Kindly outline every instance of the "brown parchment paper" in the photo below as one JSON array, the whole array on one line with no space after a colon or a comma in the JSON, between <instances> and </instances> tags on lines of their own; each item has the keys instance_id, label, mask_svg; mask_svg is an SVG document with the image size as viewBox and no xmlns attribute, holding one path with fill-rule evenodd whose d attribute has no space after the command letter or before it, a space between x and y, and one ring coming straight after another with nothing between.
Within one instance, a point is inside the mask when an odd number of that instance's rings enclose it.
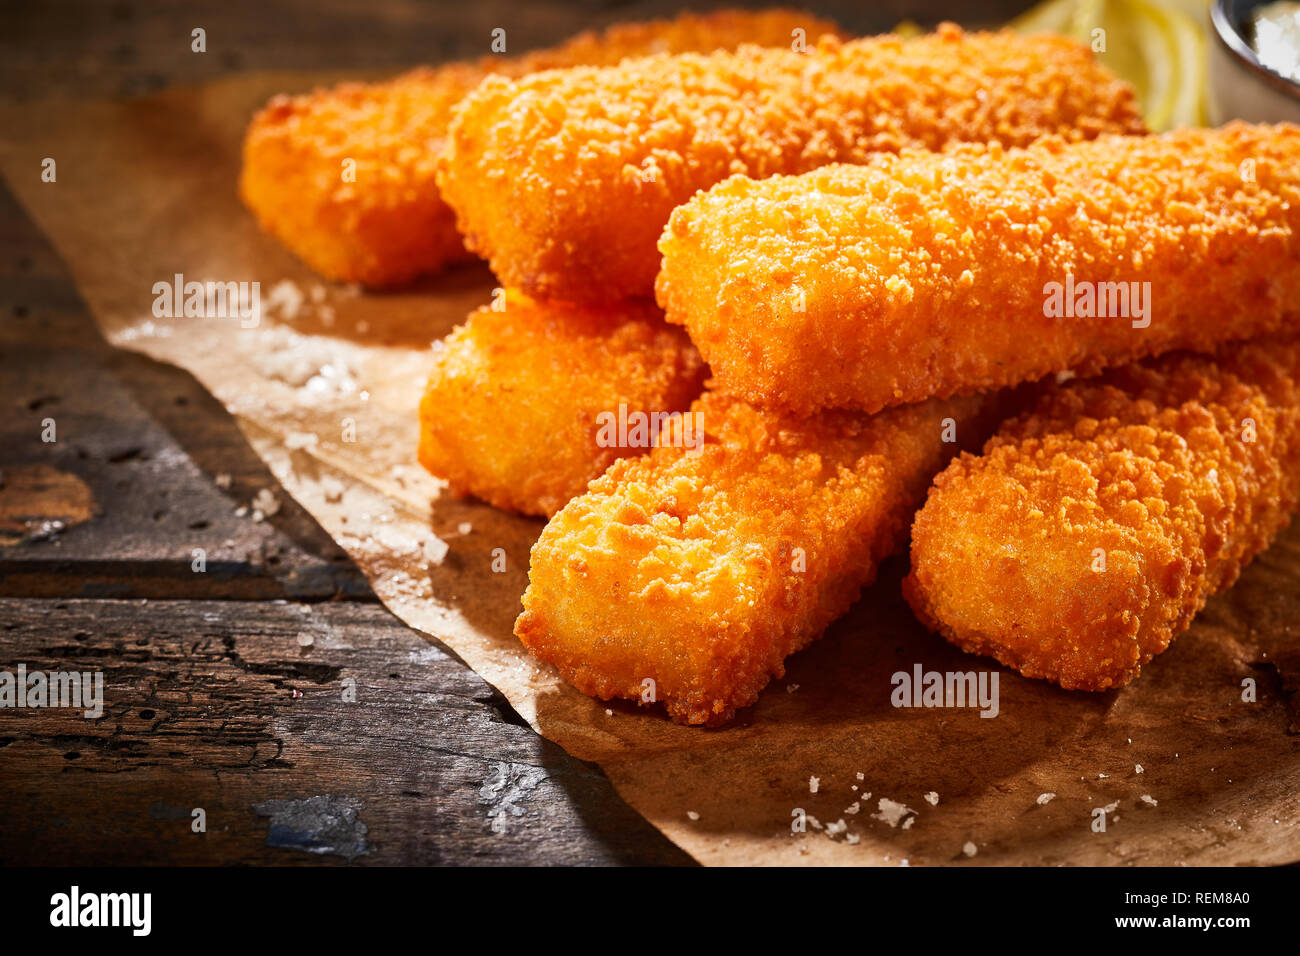
<instances>
[{"instance_id":1,"label":"brown parchment paper","mask_svg":"<svg viewBox=\"0 0 1300 956\"><path fill-rule=\"evenodd\" d=\"M1129 689L1101 695L1074 694L1000 670L1000 714L989 720L973 709L902 709L889 702L896 671L998 670L992 662L963 655L916 624L898 592L906 558L891 560L857 606L729 727L713 731L675 726L656 713L587 699L528 656L511 633L539 523L445 496L415 462L416 410L433 342L489 297L493 282L485 267L469 267L404 293L373 295L322 283L254 225L235 192L241 134L252 111L274 92L305 89L324 78L260 74L124 103L50 103L0 112L0 165L9 185L60 251L109 341L188 369L224 403L273 473L357 561L386 605L411 626L444 642L505 695L534 728L580 758L597 761L629 803L699 861L720 864L1260 864L1300 861L1300 734L1292 695L1297 687L1300 532L1289 532ZM264 312L259 328L243 329L236 318L155 319L153 285L181 273L188 280L259 281ZM56 159L57 182L41 182L42 159ZM1242 681L1253 678L1259 700L1244 702ZM1107 829L1094 832L1094 809L1106 807ZM505 549L507 571L491 571L496 548ZM805 833L791 831L800 811L808 817Z\"/></svg>"}]
</instances>

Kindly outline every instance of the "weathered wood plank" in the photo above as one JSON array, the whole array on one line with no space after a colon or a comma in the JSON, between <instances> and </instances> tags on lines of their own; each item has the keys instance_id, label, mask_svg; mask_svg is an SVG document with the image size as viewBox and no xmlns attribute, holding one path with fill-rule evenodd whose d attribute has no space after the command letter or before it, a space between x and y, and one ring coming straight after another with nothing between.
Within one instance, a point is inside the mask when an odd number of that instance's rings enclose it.
<instances>
[{"instance_id":1,"label":"weathered wood plank","mask_svg":"<svg viewBox=\"0 0 1300 956\"><path fill-rule=\"evenodd\" d=\"M597 768L575 760L522 724L496 692L440 647L430 644L376 605L215 602L32 601L0 599L0 670L103 672L104 716L87 720L79 710L0 708L0 861L6 864L219 863L504 863L561 864L685 862L687 858L621 801ZM207 833L191 832L193 808L205 810ZM344 700L347 687L355 688L355 703Z\"/></svg>"}]
</instances>

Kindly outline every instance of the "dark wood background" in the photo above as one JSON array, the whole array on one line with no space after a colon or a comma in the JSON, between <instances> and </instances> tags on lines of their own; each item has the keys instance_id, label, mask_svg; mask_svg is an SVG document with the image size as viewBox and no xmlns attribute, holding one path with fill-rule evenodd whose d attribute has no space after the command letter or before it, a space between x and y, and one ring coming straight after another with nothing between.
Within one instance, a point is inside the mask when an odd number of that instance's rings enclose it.
<instances>
[{"instance_id":1,"label":"dark wood background","mask_svg":"<svg viewBox=\"0 0 1300 956\"><path fill-rule=\"evenodd\" d=\"M276 483L220 406L186 373L104 344L62 263L7 190L0 186L0 624L0 669L103 671L109 705L97 721L66 710L0 710L0 864L685 864L692 861L622 802L598 768L570 757L532 732L505 700L446 650L405 627L379 604L362 575L325 533L281 491L279 512L262 521L236 511ZM0 3L0 96L21 104L68 97L126 97L254 69L389 68L483 54L492 28L503 25L519 48L550 43L580 29L670 13L685 5L659 2L429 2L316 0L146 3L57 1ZM947 16L970 25L1004 20L1026 4L1021 0L962 5L929 0L887 0L883 3L819 2L808 6L861 33L886 30L905 17L929 24ZM206 29L208 54L190 53L190 30ZM191 572L192 548L207 552L207 573ZM46 417L57 422L58 442L40 440ZM358 703L343 702L338 687L351 677ZM193 832L194 810L204 811L207 832Z\"/></svg>"}]
</instances>

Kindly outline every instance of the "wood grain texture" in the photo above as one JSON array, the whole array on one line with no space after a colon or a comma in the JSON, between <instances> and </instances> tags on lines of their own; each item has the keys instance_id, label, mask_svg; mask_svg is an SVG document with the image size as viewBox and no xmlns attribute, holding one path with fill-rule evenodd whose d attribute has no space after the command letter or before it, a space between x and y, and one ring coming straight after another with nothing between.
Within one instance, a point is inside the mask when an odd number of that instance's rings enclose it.
<instances>
[{"instance_id":1,"label":"wood grain texture","mask_svg":"<svg viewBox=\"0 0 1300 956\"><path fill-rule=\"evenodd\" d=\"M118 601L4 599L0 601L0 669L102 671L105 703L102 718L89 721L80 710L28 709L0 711L0 864L313 864L584 864L681 862L687 859L614 795L599 769L571 758L524 726L496 692L444 650L427 642L376 605L347 602ZM207 832L192 832L193 809L205 811Z\"/></svg>"}]
</instances>

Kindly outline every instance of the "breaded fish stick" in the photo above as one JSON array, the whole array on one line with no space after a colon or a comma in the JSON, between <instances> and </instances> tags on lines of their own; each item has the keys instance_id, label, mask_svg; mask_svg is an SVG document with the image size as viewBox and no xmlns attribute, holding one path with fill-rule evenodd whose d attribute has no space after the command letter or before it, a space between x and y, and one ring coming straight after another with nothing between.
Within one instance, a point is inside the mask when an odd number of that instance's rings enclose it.
<instances>
[{"instance_id":1,"label":"breaded fish stick","mask_svg":"<svg viewBox=\"0 0 1300 956\"><path fill-rule=\"evenodd\" d=\"M657 293L670 321L684 324L723 389L756 402L802 411L829 406L867 410L975 389L1005 386L1070 368L1088 371L1177 348L1207 350L1226 340L1267 333L1300 321L1300 127L1233 124L1221 130L1183 130L1157 137L1113 137L1070 145L1050 140L1023 150L961 146L948 155L916 154L760 181L734 177L676 210L660 244L664 257Z\"/></svg>"},{"instance_id":2,"label":"breaded fish stick","mask_svg":"<svg viewBox=\"0 0 1300 956\"><path fill-rule=\"evenodd\" d=\"M587 303L651 294L660 259L655 246L671 211L697 192L737 172L756 177L803 172L833 162L862 162L874 154L912 147L936 149L955 140L1024 145L1049 132L1075 139L1143 130L1133 92L1092 60L1090 52L1064 37L964 33L950 24L911 41L889 36L843 43L828 40L809 52L746 48L731 54L664 56L625 62L614 68L546 72L513 82L498 78L485 83L459 106L438 180L470 248L489 259L493 271L507 283L539 296Z\"/></svg>"},{"instance_id":3,"label":"breaded fish stick","mask_svg":"<svg viewBox=\"0 0 1300 956\"><path fill-rule=\"evenodd\" d=\"M1045 396L1033 412L1006 423L980 456L964 455L940 475L913 527L912 572L904 592L921 621L966 651L992 656L1028 677L1045 678L1070 689L1098 691L1127 684L1188 625L1210 596L1231 586L1244 566L1289 523L1300 494L1300 339L1229 345L1212 357L1178 353L1112 371L1097 379L1073 381Z\"/></svg>"},{"instance_id":4,"label":"breaded fish stick","mask_svg":"<svg viewBox=\"0 0 1300 956\"><path fill-rule=\"evenodd\" d=\"M682 330L667 325L654 305L645 303L598 311L536 302L510 290L495 308L485 305L437 347L436 362L420 407L419 461L432 473L447 480L454 492L474 495L500 508L548 516L579 494L617 458L647 452L654 436L649 427L668 413L682 413L701 392L707 370Z\"/></svg>"},{"instance_id":5,"label":"breaded fish stick","mask_svg":"<svg viewBox=\"0 0 1300 956\"><path fill-rule=\"evenodd\" d=\"M785 658L815 640L832 620L845 613L875 574L878 562L902 544L911 517L936 471L964 444L977 445L993 425L977 413L992 401L968 397L897 409L872 417L838 411L809 419L786 418L707 391L671 436L701 425L706 438L698 455L669 438L647 456L619 461L552 518L531 552L530 582L514 632L534 655L553 664L579 690L595 697L661 701L678 723L718 725L730 719L737 708L751 704L772 677L783 675Z\"/></svg>"},{"instance_id":6,"label":"breaded fish stick","mask_svg":"<svg viewBox=\"0 0 1300 956\"><path fill-rule=\"evenodd\" d=\"M438 194L433 168L455 105L487 75L521 76L539 70L586 64L615 64L625 57L657 53L733 49L743 43L789 46L797 29L814 38L823 32L838 32L834 23L790 10L756 12L724 11L701 16L685 14L672 20L620 25L601 32L585 32L557 47L513 57L487 56L476 62L417 69L384 83L349 83L297 97L277 96L254 119L245 138L241 195L262 226L323 276L373 286L393 286L468 258L451 213Z\"/></svg>"}]
</instances>

